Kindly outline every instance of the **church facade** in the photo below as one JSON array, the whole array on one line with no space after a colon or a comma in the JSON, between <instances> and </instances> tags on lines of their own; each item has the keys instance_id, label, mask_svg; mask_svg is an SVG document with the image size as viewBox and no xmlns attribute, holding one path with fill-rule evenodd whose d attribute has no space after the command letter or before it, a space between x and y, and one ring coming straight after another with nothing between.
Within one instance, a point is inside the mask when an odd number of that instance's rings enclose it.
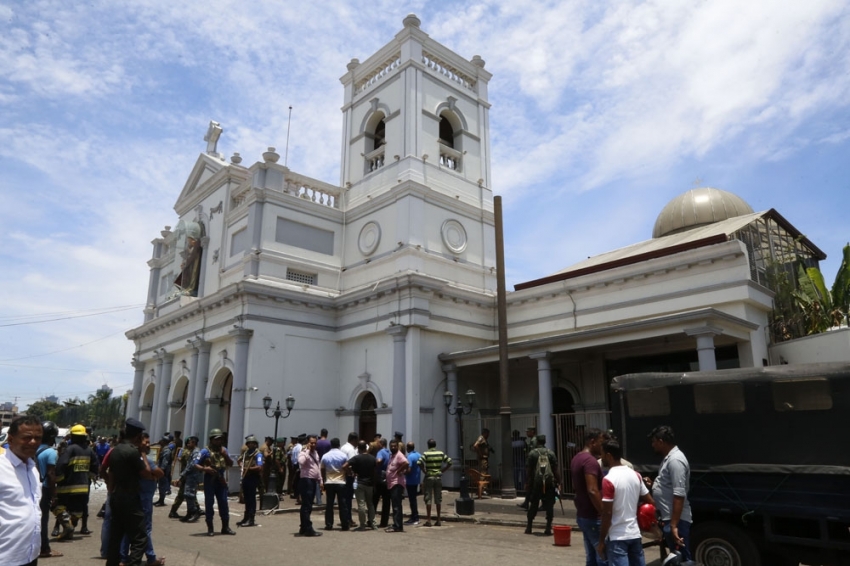
<instances>
[{"instance_id":1,"label":"church facade","mask_svg":"<svg viewBox=\"0 0 850 566\"><path fill-rule=\"evenodd\" d=\"M245 435L271 436L274 425L262 406L265 395L282 404L291 394L296 406L280 430L286 436L328 428L333 436L400 432L420 445L432 437L458 459L458 421L446 412L443 393L477 392L472 419L480 426L499 412L495 236L489 138L488 72L481 57L463 58L429 37L412 14L393 40L363 62L352 59L341 79L344 91L341 178L338 185L303 176L281 165L274 147L249 166L237 153L227 160L217 150L222 127L211 122L205 152L200 155L176 203L177 223L154 239L144 323L126 334L135 343L135 377L127 412L147 423L154 437L175 429L204 437L212 427L228 431L230 450L239 450ZM773 291L761 276L785 254L802 253L814 263L824 255L774 210L756 214L738 198L714 188L688 192L662 212L652 240L599 256L543 279L523 283L507 296L511 403L517 430L532 422L552 439L558 435L552 413L583 414L605 427L610 378L640 369L702 369L767 364Z\"/></svg>"}]
</instances>

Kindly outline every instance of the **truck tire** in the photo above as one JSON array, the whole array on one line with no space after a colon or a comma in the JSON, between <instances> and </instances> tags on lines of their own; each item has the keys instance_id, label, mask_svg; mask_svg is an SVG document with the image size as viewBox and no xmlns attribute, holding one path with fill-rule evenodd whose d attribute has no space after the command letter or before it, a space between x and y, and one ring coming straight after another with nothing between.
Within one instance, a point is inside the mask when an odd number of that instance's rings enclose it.
<instances>
[{"instance_id":1,"label":"truck tire","mask_svg":"<svg viewBox=\"0 0 850 566\"><path fill-rule=\"evenodd\" d=\"M716 521L702 524L695 524L692 529L691 542L696 562L705 566L762 566L761 558L757 547L753 540L742 529L730 524Z\"/></svg>"}]
</instances>

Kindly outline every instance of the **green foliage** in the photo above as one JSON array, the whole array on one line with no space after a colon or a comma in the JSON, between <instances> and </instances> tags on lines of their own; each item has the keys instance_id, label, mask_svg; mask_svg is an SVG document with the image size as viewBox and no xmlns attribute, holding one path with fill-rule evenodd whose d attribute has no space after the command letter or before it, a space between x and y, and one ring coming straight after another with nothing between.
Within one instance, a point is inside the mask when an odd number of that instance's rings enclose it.
<instances>
[{"instance_id":1,"label":"green foliage","mask_svg":"<svg viewBox=\"0 0 850 566\"><path fill-rule=\"evenodd\" d=\"M29 415L33 415L38 417L43 421L49 420L56 421L56 420L63 406L58 403L46 400L41 400L29 405L26 412Z\"/></svg>"},{"instance_id":2,"label":"green foliage","mask_svg":"<svg viewBox=\"0 0 850 566\"><path fill-rule=\"evenodd\" d=\"M827 289L823 276L818 268L804 268L801 262L798 266L798 288L792 293L803 314L807 333L812 334L824 332L841 324L848 316L847 300L848 282L850 282L850 246L844 246L844 258L837 274L832 293Z\"/></svg>"}]
</instances>

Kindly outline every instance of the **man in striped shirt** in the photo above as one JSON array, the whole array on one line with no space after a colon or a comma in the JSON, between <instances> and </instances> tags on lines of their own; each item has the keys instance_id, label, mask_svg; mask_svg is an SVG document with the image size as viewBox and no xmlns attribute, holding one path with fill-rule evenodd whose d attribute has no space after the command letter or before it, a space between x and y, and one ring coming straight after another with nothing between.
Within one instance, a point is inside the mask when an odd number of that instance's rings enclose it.
<instances>
[{"instance_id":1,"label":"man in striped shirt","mask_svg":"<svg viewBox=\"0 0 850 566\"><path fill-rule=\"evenodd\" d=\"M425 473L424 488L424 500L426 504L426 520L425 527L432 527L431 516L432 499L436 505L436 526L440 526L441 508L442 474L451 467L451 459L444 453L436 449L436 441L432 438L427 441L428 450L424 452L419 460L419 465L423 468Z\"/></svg>"}]
</instances>

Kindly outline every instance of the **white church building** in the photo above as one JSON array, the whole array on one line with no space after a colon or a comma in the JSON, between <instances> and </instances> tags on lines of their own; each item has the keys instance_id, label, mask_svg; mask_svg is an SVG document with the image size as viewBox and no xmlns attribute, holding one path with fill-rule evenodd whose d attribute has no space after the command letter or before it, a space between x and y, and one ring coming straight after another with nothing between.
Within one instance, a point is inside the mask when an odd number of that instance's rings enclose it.
<instances>
[{"instance_id":1,"label":"white church building","mask_svg":"<svg viewBox=\"0 0 850 566\"><path fill-rule=\"evenodd\" d=\"M199 156L176 203L177 223L154 239L144 323L126 333L135 345L135 377L127 413L148 424L153 437L175 430L204 437L212 427L228 431L230 451L239 450L245 435L270 436L275 425L262 408L266 394L283 406L286 396L295 397L294 411L281 424L280 436L321 430L344 439L351 430L367 437L399 431L422 447L431 436L458 459L458 424L444 406L444 391L477 393L465 438L499 417L495 234L490 156L488 82L491 77L481 57L463 58L429 37L412 14L394 39L363 62L352 59L341 79L344 94L341 176L338 184L313 179L283 167L273 147L248 166L237 153L227 159L217 151L222 128L213 121L207 134L207 150ZM768 363L773 294L766 273L801 256L813 265L826 256L776 211L754 212L740 197L708 187L677 196L659 215L652 239L587 260L548 277L519 285L507 296L511 408L517 431L534 422L550 439L560 435L552 413L575 413L579 423L606 424L610 378L635 371L760 366Z\"/></svg>"}]
</instances>

